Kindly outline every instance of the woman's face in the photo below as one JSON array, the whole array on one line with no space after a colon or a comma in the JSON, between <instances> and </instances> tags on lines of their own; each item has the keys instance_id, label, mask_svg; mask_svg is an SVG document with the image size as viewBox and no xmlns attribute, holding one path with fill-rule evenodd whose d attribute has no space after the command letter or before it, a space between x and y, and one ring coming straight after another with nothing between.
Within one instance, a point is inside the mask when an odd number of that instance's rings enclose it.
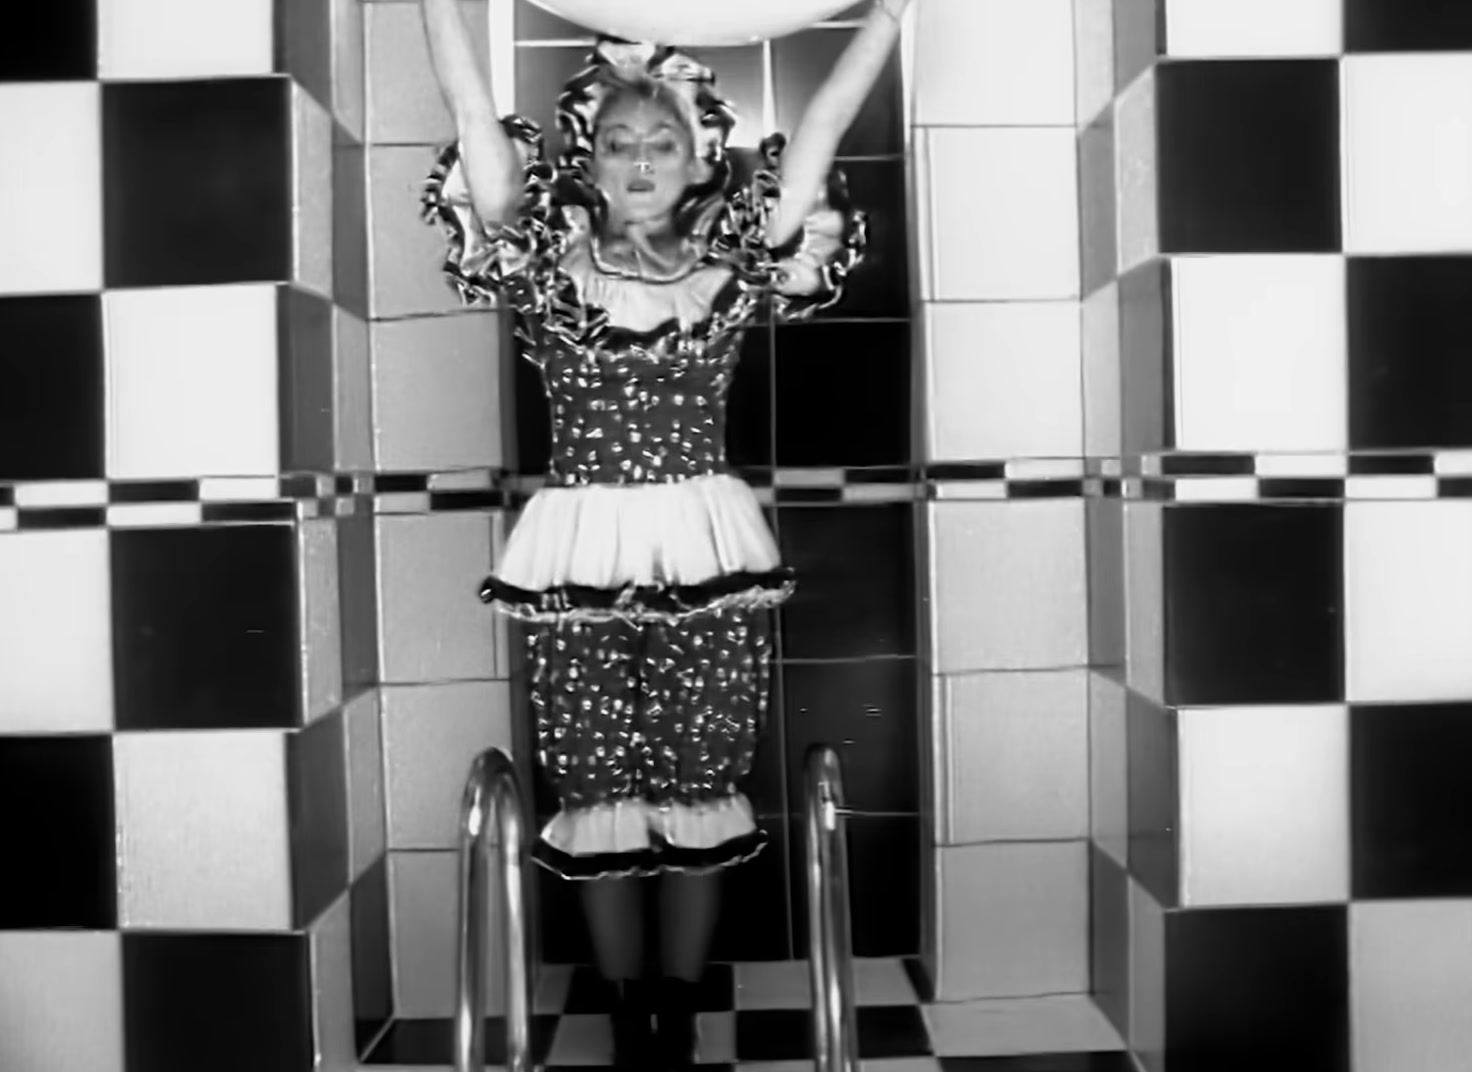
<instances>
[{"instance_id":1,"label":"woman's face","mask_svg":"<svg viewBox=\"0 0 1472 1072\"><path fill-rule=\"evenodd\" d=\"M675 209L686 189L700 177L700 164L693 152L691 135L671 109L659 102L639 97L626 97L613 103L600 118L595 136L592 168L594 181L606 197L612 216L627 222L650 222L666 217Z\"/></svg>"}]
</instances>

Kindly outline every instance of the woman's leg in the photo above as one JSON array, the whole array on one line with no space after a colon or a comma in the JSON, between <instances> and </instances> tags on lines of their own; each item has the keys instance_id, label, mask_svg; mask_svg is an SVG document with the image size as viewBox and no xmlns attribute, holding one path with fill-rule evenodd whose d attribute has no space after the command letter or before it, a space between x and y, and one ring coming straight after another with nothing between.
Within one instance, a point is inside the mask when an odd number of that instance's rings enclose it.
<instances>
[{"instance_id":1,"label":"woman's leg","mask_svg":"<svg viewBox=\"0 0 1472 1072\"><path fill-rule=\"evenodd\" d=\"M661 969L666 978L695 984L704 976L712 939L719 919L722 871L699 874L665 873L660 880L660 915Z\"/></svg>"},{"instance_id":2,"label":"woman's leg","mask_svg":"<svg viewBox=\"0 0 1472 1072\"><path fill-rule=\"evenodd\" d=\"M610 878L580 882L583 908L592 940L597 968L604 979L612 983L626 982L640 979L644 972L644 893L642 880L635 878Z\"/></svg>"}]
</instances>

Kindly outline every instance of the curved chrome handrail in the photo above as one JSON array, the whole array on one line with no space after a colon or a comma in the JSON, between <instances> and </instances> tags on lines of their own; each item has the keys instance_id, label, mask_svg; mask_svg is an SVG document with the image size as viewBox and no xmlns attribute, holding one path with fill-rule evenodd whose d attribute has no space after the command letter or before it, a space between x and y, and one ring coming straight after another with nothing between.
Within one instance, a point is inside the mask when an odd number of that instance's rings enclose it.
<instances>
[{"instance_id":1,"label":"curved chrome handrail","mask_svg":"<svg viewBox=\"0 0 1472 1072\"><path fill-rule=\"evenodd\" d=\"M496 834L502 895L500 918L505 969L506 1072L531 1072L531 1005L525 885L525 813L520 781L509 755L495 747L480 754L472 764L463 795L460 816L456 1003L454 1021L454 1072L485 1072L485 1013L487 885L492 829Z\"/></svg>"},{"instance_id":2,"label":"curved chrome handrail","mask_svg":"<svg viewBox=\"0 0 1472 1072\"><path fill-rule=\"evenodd\" d=\"M813 1003L814 1058L818 1072L858 1072L859 1067L854 993L846 829L846 809L839 756L829 745L811 746L805 758L806 881L809 925L809 972Z\"/></svg>"}]
</instances>

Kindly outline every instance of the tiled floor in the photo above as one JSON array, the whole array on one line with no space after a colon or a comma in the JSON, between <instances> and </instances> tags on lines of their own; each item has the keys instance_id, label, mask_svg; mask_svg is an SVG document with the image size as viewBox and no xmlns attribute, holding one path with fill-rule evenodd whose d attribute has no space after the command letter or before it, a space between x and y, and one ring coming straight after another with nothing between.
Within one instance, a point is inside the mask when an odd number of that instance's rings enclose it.
<instances>
[{"instance_id":1,"label":"tiled floor","mask_svg":"<svg viewBox=\"0 0 1472 1072\"><path fill-rule=\"evenodd\" d=\"M900 961L859 960L855 965L860 1053L866 1068L886 1072L1134 1072L1117 1034L1085 995L922 1006ZM717 965L701 986L701 1065L712 1070L796 1072L812 1069L808 986L804 962ZM548 967L538 989L534 1030L535 1061L552 1072L562 1069L607 1067L611 1052L606 999L600 983L588 970ZM449 1067L452 1028L447 1020L396 1021L361 1066L365 1072L418 1072ZM500 1020L488 1024L487 1049L490 1064L503 1061Z\"/></svg>"}]
</instances>

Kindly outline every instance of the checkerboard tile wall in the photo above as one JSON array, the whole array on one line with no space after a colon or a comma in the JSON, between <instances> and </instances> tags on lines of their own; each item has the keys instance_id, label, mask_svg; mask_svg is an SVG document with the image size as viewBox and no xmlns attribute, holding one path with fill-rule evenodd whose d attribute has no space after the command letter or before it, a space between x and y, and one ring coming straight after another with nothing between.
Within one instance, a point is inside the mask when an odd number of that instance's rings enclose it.
<instances>
[{"instance_id":1,"label":"checkerboard tile wall","mask_svg":"<svg viewBox=\"0 0 1472 1072\"><path fill-rule=\"evenodd\" d=\"M1472 846L1449 768L1466 749L1472 601L1472 523L1456 472L1472 437L1466 298L1472 294L1472 124L1472 28L1463 5L1321 0L1289 5L1192 0L1078 0L1086 440L1091 455L1120 456L1147 494L1091 503L1091 719L1093 983L1096 996L1145 1068L1434 1069L1459 1060L1468 1040L1459 1003L1472 902ZM1200 472L1150 492L1154 472Z\"/></svg>"}]
</instances>

